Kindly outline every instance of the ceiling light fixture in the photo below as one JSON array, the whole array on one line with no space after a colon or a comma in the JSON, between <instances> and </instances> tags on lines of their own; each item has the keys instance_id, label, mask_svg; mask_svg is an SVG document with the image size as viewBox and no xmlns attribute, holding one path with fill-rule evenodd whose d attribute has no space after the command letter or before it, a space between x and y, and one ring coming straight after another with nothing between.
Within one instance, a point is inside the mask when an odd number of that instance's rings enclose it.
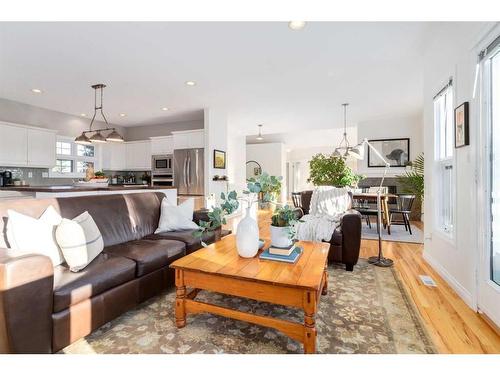
<instances>
[{"instance_id":1,"label":"ceiling light fixture","mask_svg":"<svg viewBox=\"0 0 500 375\"><path fill-rule=\"evenodd\" d=\"M293 30L301 30L305 27L306 23L305 21L291 21L288 23L288 27Z\"/></svg>"},{"instance_id":2,"label":"ceiling light fixture","mask_svg":"<svg viewBox=\"0 0 500 375\"><path fill-rule=\"evenodd\" d=\"M263 137L261 132L262 128L263 125L261 124L258 125L259 129L259 132L257 138L256 136L256 140L260 141L264 139L264 137Z\"/></svg>"},{"instance_id":3,"label":"ceiling light fixture","mask_svg":"<svg viewBox=\"0 0 500 375\"><path fill-rule=\"evenodd\" d=\"M88 145L94 143L106 143L107 141L120 142L124 141L123 137L117 132L115 128L110 127L105 116L103 112L103 89L107 86L103 84L96 84L91 86L94 90L94 103L95 101L94 110L94 114L91 121L88 131L83 131L81 135L75 138L75 143L80 144ZM92 130L92 127L98 110L99 110L104 121L108 126L107 128ZM99 106L97 100L97 93L98 89L100 91L100 95ZM106 137L101 134L106 131L111 131L111 133ZM89 138L88 133L95 133ZM85 114L81 114L81 116L86 116Z\"/></svg>"},{"instance_id":4,"label":"ceiling light fixture","mask_svg":"<svg viewBox=\"0 0 500 375\"><path fill-rule=\"evenodd\" d=\"M81 117L85 117L88 115L84 113L81 113L80 115Z\"/></svg>"},{"instance_id":5,"label":"ceiling light fixture","mask_svg":"<svg viewBox=\"0 0 500 375\"><path fill-rule=\"evenodd\" d=\"M194 81L187 81L184 83L188 86L195 86L196 84L196 82Z\"/></svg>"},{"instance_id":6,"label":"ceiling light fixture","mask_svg":"<svg viewBox=\"0 0 500 375\"><path fill-rule=\"evenodd\" d=\"M164 107L160 109L162 109L162 111L167 111L170 109L168 107Z\"/></svg>"},{"instance_id":7,"label":"ceiling light fixture","mask_svg":"<svg viewBox=\"0 0 500 375\"><path fill-rule=\"evenodd\" d=\"M43 92L41 89L33 88L30 90L34 93L39 94Z\"/></svg>"},{"instance_id":8,"label":"ceiling light fixture","mask_svg":"<svg viewBox=\"0 0 500 375\"><path fill-rule=\"evenodd\" d=\"M124 113L120 113L119 116L122 117L126 117L126 114Z\"/></svg>"},{"instance_id":9,"label":"ceiling light fixture","mask_svg":"<svg viewBox=\"0 0 500 375\"><path fill-rule=\"evenodd\" d=\"M346 114L348 103L344 103L342 104L343 110L344 126L344 130L342 139L337 148L335 149L334 154L335 156L342 157L346 158L350 153L350 151L354 148L350 146L347 137Z\"/></svg>"}]
</instances>

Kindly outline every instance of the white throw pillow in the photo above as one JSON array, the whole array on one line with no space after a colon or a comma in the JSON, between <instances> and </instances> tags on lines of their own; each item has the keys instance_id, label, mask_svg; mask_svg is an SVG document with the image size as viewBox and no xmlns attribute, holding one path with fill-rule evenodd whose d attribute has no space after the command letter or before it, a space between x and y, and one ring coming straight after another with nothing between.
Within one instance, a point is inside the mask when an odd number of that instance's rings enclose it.
<instances>
[{"instance_id":1,"label":"white throw pillow","mask_svg":"<svg viewBox=\"0 0 500 375\"><path fill-rule=\"evenodd\" d=\"M72 220L66 219L62 219L55 232L57 241L61 249L69 269L73 272L77 272L83 269L103 251L104 245L101 233L91 215L86 211Z\"/></svg>"},{"instance_id":2,"label":"white throw pillow","mask_svg":"<svg viewBox=\"0 0 500 375\"><path fill-rule=\"evenodd\" d=\"M163 198L161 205L161 213L158 227L155 233L167 232L170 231L191 230L195 230L199 228L197 224L192 221L194 208L194 199L188 199L180 205L172 205L167 198Z\"/></svg>"},{"instance_id":3,"label":"white throw pillow","mask_svg":"<svg viewBox=\"0 0 500 375\"><path fill-rule=\"evenodd\" d=\"M53 206L49 206L42 215L38 219L19 213L14 210L7 210L8 215L8 219L6 231L10 248L24 252L46 255L51 259L54 267L64 262L64 259L56 241L54 234L56 226L61 222L62 218Z\"/></svg>"}]
</instances>

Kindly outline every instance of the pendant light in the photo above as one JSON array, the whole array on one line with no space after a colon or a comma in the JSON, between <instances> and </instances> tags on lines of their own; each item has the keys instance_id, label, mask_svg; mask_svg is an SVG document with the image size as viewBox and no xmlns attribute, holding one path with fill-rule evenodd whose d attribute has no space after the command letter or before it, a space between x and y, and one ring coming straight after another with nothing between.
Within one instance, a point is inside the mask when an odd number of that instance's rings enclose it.
<instances>
[{"instance_id":1,"label":"pendant light","mask_svg":"<svg viewBox=\"0 0 500 375\"><path fill-rule=\"evenodd\" d=\"M116 142L123 142L124 140L122 136L117 132L115 128L110 127L105 116L103 112L103 89L107 86L103 84L96 84L91 86L94 90L94 114L91 121L88 131L84 131L81 135L75 138L75 143L80 144L88 145L94 143L106 143L107 141ZM98 109L105 123L109 126L106 128L94 130L92 128ZM109 135L105 137L101 132L112 131ZM97 102L98 94L98 89L99 91L99 106ZM89 137L88 137L88 133L95 133Z\"/></svg>"},{"instance_id":2,"label":"pendant light","mask_svg":"<svg viewBox=\"0 0 500 375\"><path fill-rule=\"evenodd\" d=\"M261 132L262 128L263 125L261 124L258 125L259 129L259 132L257 138L256 136L256 140L260 141L264 139L264 137L263 137Z\"/></svg>"},{"instance_id":3,"label":"pendant light","mask_svg":"<svg viewBox=\"0 0 500 375\"><path fill-rule=\"evenodd\" d=\"M335 150L333 154L334 154L334 156L342 157L346 158L349 154L353 147L351 147L348 141L347 136L346 115L347 107L350 103L344 103L342 104L343 110L344 126L344 130L342 139L338 146Z\"/></svg>"}]
</instances>

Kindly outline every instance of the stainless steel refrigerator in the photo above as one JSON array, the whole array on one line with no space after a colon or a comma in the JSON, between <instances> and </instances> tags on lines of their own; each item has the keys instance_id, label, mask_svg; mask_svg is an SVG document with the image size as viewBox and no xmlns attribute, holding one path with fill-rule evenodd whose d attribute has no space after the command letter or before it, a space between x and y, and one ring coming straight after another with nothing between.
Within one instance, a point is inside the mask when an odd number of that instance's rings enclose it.
<instances>
[{"instance_id":1,"label":"stainless steel refrigerator","mask_svg":"<svg viewBox=\"0 0 500 375\"><path fill-rule=\"evenodd\" d=\"M174 186L178 189L177 193L180 195L197 195L204 196L204 148L196 148L194 149L188 149L174 150Z\"/></svg>"}]
</instances>

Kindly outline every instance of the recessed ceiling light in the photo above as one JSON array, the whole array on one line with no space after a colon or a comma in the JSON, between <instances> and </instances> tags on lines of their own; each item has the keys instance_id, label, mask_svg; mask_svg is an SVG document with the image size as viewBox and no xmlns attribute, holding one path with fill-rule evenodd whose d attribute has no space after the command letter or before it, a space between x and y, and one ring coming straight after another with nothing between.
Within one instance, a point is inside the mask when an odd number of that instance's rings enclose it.
<instances>
[{"instance_id":1,"label":"recessed ceiling light","mask_svg":"<svg viewBox=\"0 0 500 375\"><path fill-rule=\"evenodd\" d=\"M187 81L184 83L188 86L195 86L196 84L196 82L194 81Z\"/></svg>"},{"instance_id":2,"label":"recessed ceiling light","mask_svg":"<svg viewBox=\"0 0 500 375\"><path fill-rule=\"evenodd\" d=\"M30 90L34 93L39 94L43 92L41 89L35 88L33 88Z\"/></svg>"},{"instance_id":3,"label":"recessed ceiling light","mask_svg":"<svg viewBox=\"0 0 500 375\"><path fill-rule=\"evenodd\" d=\"M119 115L120 117L124 117L127 115L124 113L120 113Z\"/></svg>"},{"instance_id":4,"label":"recessed ceiling light","mask_svg":"<svg viewBox=\"0 0 500 375\"><path fill-rule=\"evenodd\" d=\"M160 108L164 111L168 111L170 109L168 107L167 107Z\"/></svg>"},{"instance_id":5,"label":"recessed ceiling light","mask_svg":"<svg viewBox=\"0 0 500 375\"><path fill-rule=\"evenodd\" d=\"M305 27L306 23L305 21L291 21L288 23L288 27L293 30L301 30Z\"/></svg>"},{"instance_id":6,"label":"recessed ceiling light","mask_svg":"<svg viewBox=\"0 0 500 375\"><path fill-rule=\"evenodd\" d=\"M84 113L81 113L80 115L81 117L85 117L88 115Z\"/></svg>"}]
</instances>

